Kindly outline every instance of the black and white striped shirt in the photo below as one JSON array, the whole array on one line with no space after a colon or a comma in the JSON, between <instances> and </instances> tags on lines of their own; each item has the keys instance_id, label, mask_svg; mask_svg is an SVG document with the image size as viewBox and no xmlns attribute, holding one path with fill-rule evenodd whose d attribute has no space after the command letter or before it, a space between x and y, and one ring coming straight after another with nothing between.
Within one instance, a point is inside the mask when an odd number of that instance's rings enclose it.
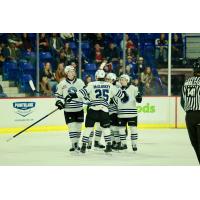
<instances>
[{"instance_id":1,"label":"black and white striped shirt","mask_svg":"<svg viewBox=\"0 0 200 200\"><path fill-rule=\"evenodd\" d=\"M181 103L181 105L185 111L195 111L199 110L200 112L200 77L192 77L185 81L185 82L182 88Z\"/></svg>"}]
</instances>

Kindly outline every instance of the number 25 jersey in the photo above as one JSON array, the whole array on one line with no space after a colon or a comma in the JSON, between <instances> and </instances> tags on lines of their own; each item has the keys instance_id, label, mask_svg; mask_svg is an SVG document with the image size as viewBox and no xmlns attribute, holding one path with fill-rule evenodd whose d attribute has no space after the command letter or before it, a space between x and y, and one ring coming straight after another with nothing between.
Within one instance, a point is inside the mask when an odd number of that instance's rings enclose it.
<instances>
[{"instance_id":1,"label":"number 25 jersey","mask_svg":"<svg viewBox=\"0 0 200 200\"><path fill-rule=\"evenodd\" d=\"M89 83L87 87L82 89L77 92L78 97L83 98L88 96L89 94L90 102L90 108L94 110L101 110L105 112L108 112L109 103L111 98L115 96L119 98L121 98L124 96L121 90L117 88L110 83L103 81L97 81Z\"/></svg>"}]
</instances>

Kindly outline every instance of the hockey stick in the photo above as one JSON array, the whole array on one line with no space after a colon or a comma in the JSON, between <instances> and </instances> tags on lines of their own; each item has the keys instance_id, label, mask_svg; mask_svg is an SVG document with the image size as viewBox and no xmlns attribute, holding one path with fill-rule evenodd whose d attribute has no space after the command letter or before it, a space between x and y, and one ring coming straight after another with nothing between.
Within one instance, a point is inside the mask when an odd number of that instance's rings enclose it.
<instances>
[{"instance_id":1,"label":"hockey stick","mask_svg":"<svg viewBox=\"0 0 200 200\"><path fill-rule=\"evenodd\" d=\"M33 92L40 94L41 94L41 92L37 91L32 80L29 80L29 84ZM72 99L71 101L75 103L80 103L80 102ZM88 105L90 104L88 103L82 102L83 104ZM60 99L64 99L65 101L65 98L63 97L59 97ZM56 97L54 93L53 97Z\"/></svg>"},{"instance_id":2,"label":"hockey stick","mask_svg":"<svg viewBox=\"0 0 200 200\"><path fill-rule=\"evenodd\" d=\"M58 110L60 109L57 108L55 109L51 112L40 119L29 126L18 133L13 136L6 141L8 142L10 141L21 134L25 131L27 130L36 124L49 116Z\"/></svg>"}]
</instances>

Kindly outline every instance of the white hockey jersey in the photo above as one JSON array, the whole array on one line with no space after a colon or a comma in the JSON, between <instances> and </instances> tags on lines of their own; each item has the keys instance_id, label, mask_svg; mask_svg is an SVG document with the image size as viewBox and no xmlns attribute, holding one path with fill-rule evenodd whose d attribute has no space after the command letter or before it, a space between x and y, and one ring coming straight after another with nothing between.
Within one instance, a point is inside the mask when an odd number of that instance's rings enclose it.
<instances>
[{"instance_id":1,"label":"white hockey jersey","mask_svg":"<svg viewBox=\"0 0 200 200\"><path fill-rule=\"evenodd\" d=\"M88 96L89 94L90 102L90 108L94 110L101 110L105 112L108 112L108 110L110 99L111 98L115 96L119 97L117 98L121 98L124 96L121 90L117 88L110 83L103 81L96 81L88 84L88 86L82 89L77 92L78 97L83 98Z\"/></svg>"},{"instance_id":2,"label":"white hockey jersey","mask_svg":"<svg viewBox=\"0 0 200 200\"><path fill-rule=\"evenodd\" d=\"M70 81L66 79L64 80L62 80L57 86L57 90L55 94L57 98L57 100L59 99L63 101L64 102L63 98L65 98L70 92L76 92L81 89L85 86L84 82L80 79L75 79L74 81ZM75 98L74 100L77 102L70 101L72 102L66 102L65 105L65 109L63 109L67 112L77 112L82 110L83 108L83 100L80 98Z\"/></svg>"},{"instance_id":3,"label":"white hockey jersey","mask_svg":"<svg viewBox=\"0 0 200 200\"><path fill-rule=\"evenodd\" d=\"M138 93L138 88L132 85L131 84L128 88L124 89L122 89L122 91L125 90L128 96L128 100L125 102L123 102L119 99L117 99L117 101L118 115L119 118L131 118L137 116L137 112L136 101L135 97L137 96L139 92Z\"/></svg>"}]
</instances>

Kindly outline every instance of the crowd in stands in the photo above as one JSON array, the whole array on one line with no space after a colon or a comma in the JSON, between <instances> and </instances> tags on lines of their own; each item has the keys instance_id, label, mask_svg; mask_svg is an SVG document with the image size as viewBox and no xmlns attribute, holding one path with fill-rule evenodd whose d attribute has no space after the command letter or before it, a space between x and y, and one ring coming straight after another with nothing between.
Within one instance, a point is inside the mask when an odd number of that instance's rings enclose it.
<instances>
[{"instance_id":1,"label":"crowd in stands","mask_svg":"<svg viewBox=\"0 0 200 200\"><path fill-rule=\"evenodd\" d=\"M132 83L138 86L142 95L166 95L166 84L158 74L157 69L160 65L167 68L168 38L168 34L137 34L131 33L125 35L125 45L123 39L123 34L117 33L105 33L90 34L82 33L82 46L81 71L82 77L86 84L94 79L94 75L96 70L101 67L107 72L114 72L118 76L124 73L128 74L132 78ZM77 70L77 75L79 70L78 63L78 45L79 39L78 34L68 33L50 33L39 33L40 71L40 90L43 95L51 96L52 93L55 92L57 83L64 78L64 67L67 65L73 65ZM11 34L0 34L0 74L3 74L3 79L5 79L13 76L6 74L5 63L16 63L16 71L18 74L18 79L20 79L22 75L30 75L35 83L36 77L36 34L25 33L21 34L9 33ZM172 43L172 60L173 64L179 63L179 62L183 57L183 42L181 34L173 34ZM124 45L126 49L126 57L125 70L123 66L123 49ZM24 84L16 79L17 84ZM26 66L29 66L28 71Z\"/></svg>"}]
</instances>

